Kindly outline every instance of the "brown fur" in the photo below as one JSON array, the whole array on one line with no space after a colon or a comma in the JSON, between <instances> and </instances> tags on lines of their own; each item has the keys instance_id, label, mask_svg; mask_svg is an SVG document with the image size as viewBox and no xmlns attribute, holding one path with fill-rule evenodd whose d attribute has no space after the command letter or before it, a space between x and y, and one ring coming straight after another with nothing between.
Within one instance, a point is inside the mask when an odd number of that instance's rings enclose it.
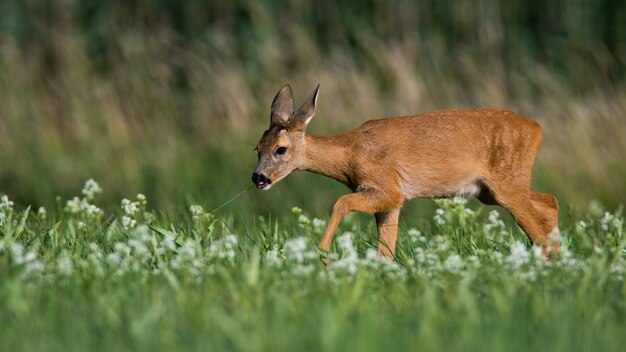
<instances>
[{"instance_id":1,"label":"brown fur","mask_svg":"<svg viewBox=\"0 0 626 352\"><path fill-rule=\"evenodd\" d=\"M295 170L305 170L327 176L344 183L354 192L340 197L333 207L333 212L319 247L327 251L341 218L353 211L375 213L379 239L378 253L392 258L395 248L399 213L404 201L416 198L436 198L457 196L476 196L485 204L497 204L508 210L533 243L542 244L546 255L558 253L558 243L549 241L548 236L558 225L558 208L556 198L552 195L532 192L530 188L531 170L542 136L538 123L508 111L491 109L469 109L445 110L416 115L368 121L358 128L335 136L318 136L305 133L304 129L314 114L319 86L297 111L293 111L293 99L290 86L285 86L279 91L272 107L272 121L257 147L259 151L259 164L255 173L265 175L273 184ZM288 148L282 156L274 153L280 145ZM274 116L276 110L282 117Z\"/></svg>"}]
</instances>

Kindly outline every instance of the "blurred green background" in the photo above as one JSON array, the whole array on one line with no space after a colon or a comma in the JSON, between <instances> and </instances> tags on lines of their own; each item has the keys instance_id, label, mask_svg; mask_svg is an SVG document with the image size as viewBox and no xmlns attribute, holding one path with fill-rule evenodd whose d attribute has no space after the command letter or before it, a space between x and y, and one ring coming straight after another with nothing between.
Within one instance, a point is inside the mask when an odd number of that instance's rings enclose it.
<instances>
[{"instance_id":1,"label":"blurred green background","mask_svg":"<svg viewBox=\"0 0 626 352\"><path fill-rule=\"evenodd\" d=\"M534 189L558 195L561 205L584 207L594 198L613 208L626 200L626 2L618 0L388 1L278 1L232 0L228 1L172 0L137 1L5 0L0 3L0 190L22 205L53 206L57 194L65 198L78 194L86 178L95 178L105 189L103 202L117 204L121 198L144 192L154 207L172 213L193 202L210 209L252 184L249 179L257 161L253 147L269 122L269 107L274 94L283 84L292 83L298 105L318 83L322 84L317 113L308 132L331 135L355 127L368 119L457 107L502 107L539 121L545 133L534 172ZM267 192L252 191L223 210L235 214L283 214L296 205L315 215L325 216L338 196L349 191L333 180L298 172ZM409 214L431 203L423 201L408 206Z\"/></svg>"}]
</instances>

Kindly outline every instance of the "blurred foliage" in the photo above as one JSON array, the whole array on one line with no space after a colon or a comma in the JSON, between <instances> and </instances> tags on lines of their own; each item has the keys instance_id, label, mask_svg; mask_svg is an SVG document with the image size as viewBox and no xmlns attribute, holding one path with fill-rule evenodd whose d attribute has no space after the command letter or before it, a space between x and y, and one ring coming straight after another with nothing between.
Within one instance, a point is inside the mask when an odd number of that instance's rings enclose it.
<instances>
[{"instance_id":1,"label":"blurred foliage","mask_svg":"<svg viewBox=\"0 0 626 352\"><path fill-rule=\"evenodd\" d=\"M200 42L217 51L226 46L245 62L249 74L257 73L256 78L261 78L259 57L267 40L283 42L282 50L292 45L299 35L294 29L304 30L323 54L330 54L335 47L347 48L357 55L367 57L370 38L385 42L418 40L423 50L441 45L454 56L472 53L496 57L508 63L507 68L512 70L520 60L535 60L553 69L580 89L587 87L589 82L577 82L575 70L584 67L602 72L607 79L614 81L624 78L626 47L626 4L618 0L539 1L531 0L461 2L449 1L340 1L323 0L312 2L298 0L276 1L260 1L238 0L229 2L196 0L182 2L171 0L139 1L21 1L9 0L3 2L0 18L2 26L23 50L42 50L50 73L54 72L55 40L50 36L61 27L80 36L92 65L105 74L116 63L120 45L119 36L135 33L166 33L173 36L174 50L190 48ZM287 51L285 61L299 53ZM184 72L185 61L179 63Z\"/></svg>"},{"instance_id":2,"label":"blurred foliage","mask_svg":"<svg viewBox=\"0 0 626 352\"><path fill-rule=\"evenodd\" d=\"M301 1L177 1L169 0L139 1L28 1L4 0L0 8L0 188L21 203L50 205L55 194L72 195L90 176L99 180L114 200L141 191L170 211L179 203L200 202L211 208L247 186L256 159L250 150L266 124L271 98L281 84L292 82L298 101L318 82L322 82L322 97L313 132L336 133L375 117L416 113L447 107L484 106L507 108L540 121L545 137L535 174L535 187L559 195L563 203L586 204L590 198L599 198L611 207L624 201L625 104L626 46L626 2L613 0L541 1ZM280 213L297 204L322 214L345 189L318 176L293 176L269 193L249 195L239 211L251 208Z\"/></svg>"}]
</instances>

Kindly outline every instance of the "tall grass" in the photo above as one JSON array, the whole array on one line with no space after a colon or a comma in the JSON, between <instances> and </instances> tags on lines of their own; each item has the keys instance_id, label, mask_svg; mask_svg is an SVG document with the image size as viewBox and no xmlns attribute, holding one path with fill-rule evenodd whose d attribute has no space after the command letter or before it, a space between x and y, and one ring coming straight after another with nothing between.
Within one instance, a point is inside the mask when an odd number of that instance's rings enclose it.
<instances>
[{"instance_id":1,"label":"tall grass","mask_svg":"<svg viewBox=\"0 0 626 352\"><path fill-rule=\"evenodd\" d=\"M542 256L540 247L529 247L522 233L505 225L494 211L484 221L460 199L439 202L435 217L428 219L428 227L401 229L395 262L377 258L372 227L351 216L343 223L329 255L333 261L325 268L315 247L326 223L294 207L292 215L275 222L261 217L252 227L227 217L215 217L196 205L171 220L155 213L149 200L140 195L113 208L98 208L100 187L89 181L80 197L60 202L64 211L57 213L16 207L5 195L0 197L0 338L1 350L232 350L251 351L280 350L377 351L382 349L405 350L521 351L534 350L569 351L622 351L625 340L623 329L626 319L626 239L621 211L607 212L597 203L582 215L562 224L563 244L560 258L548 261Z\"/></svg>"}]
</instances>

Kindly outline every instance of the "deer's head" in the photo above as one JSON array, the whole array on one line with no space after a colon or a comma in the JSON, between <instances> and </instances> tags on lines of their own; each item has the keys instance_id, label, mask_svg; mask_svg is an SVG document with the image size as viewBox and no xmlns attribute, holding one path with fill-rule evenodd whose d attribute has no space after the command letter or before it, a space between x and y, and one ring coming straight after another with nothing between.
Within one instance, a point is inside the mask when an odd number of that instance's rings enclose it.
<instances>
[{"instance_id":1,"label":"deer's head","mask_svg":"<svg viewBox=\"0 0 626 352\"><path fill-rule=\"evenodd\" d=\"M258 164L252 176L252 180L258 190L266 190L292 172L302 167L305 157L306 147L305 134L304 130L314 115L319 91L319 84L298 110L294 110L293 92L290 86L286 85L279 90L272 103L269 129L265 131L256 147L258 154Z\"/></svg>"}]
</instances>

